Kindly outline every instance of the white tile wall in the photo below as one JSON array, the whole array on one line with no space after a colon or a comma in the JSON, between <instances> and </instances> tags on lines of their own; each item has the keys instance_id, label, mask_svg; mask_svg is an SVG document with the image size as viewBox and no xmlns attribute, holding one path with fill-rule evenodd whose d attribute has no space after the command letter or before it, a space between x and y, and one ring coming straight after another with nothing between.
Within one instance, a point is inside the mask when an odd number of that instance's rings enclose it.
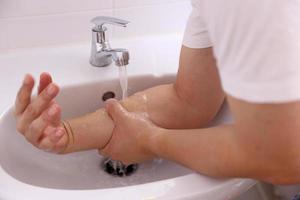
<instances>
[{"instance_id":1,"label":"white tile wall","mask_svg":"<svg viewBox=\"0 0 300 200\"><path fill-rule=\"evenodd\" d=\"M113 37L119 37L137 35L162 34L173 32L183 32L185 28L187 18L190 12L190 5L187 1L177 2L179 1L173 3L156 5L140 6L129 6L124 8L120 8L116 9L115 16L119 18L123 18L128 20L131 22L125 30L121 28L117 27L114 28ZM132 0L128 2L134 2ZM150 0L147 1L150 2Z\"/></svg>"},{"instance_id":2,"label":"white tile wall","mask_svg":"<svg viewBox=\"0 0 300 200\"><path fill-rule=\"evenodd\" d=\"M112 10L103 10L99 11L95 11L81 12L61 14L49 15L43 15L36 17L24 17L14 18L0 19L0 26L2 30L0 32L0 52L8 49L23 48L35 46L48 45L63 43L66 43L82 41L91 38L91 25L89 22L92 17L99 15L105 15L110 16L113 14Z\"/></svg>"},{"instance_id":3,"label":"white tile wall","mask_svg":"<svg viewBox=\"0 0 300 200\"><path fill-rule=\"evenodd\" d=\"M94 10L109 9L113 8L113 0L0 0L0 18L17 17L30 16L45 15L62 13L71 12Z\"/></svg>"},{"instance_id":4,"label":"white tile wall","mask_svg":"<svg viewBox=\"0 0 300 200\"><path fill-rule=\"evenodd\" d=\"M129 20L131 23L126 29L118 28L110 28L114 37L126 37L137 36L145 34L157 34L183 31L187 17L190 11L190 5L189 0L83 0L16 0L0 0L0 52L10 49L20 48L61 43L66 43L90 40L90 30L92 25L89 22L92 17L99 15L115 16Z\"/></svg>"}]
</instances>

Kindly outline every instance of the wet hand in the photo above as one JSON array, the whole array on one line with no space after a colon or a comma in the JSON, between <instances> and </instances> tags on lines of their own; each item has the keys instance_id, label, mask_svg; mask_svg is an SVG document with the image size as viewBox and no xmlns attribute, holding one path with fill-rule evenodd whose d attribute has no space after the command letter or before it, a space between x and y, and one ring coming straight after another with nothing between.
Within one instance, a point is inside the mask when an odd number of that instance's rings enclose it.
<instances>
[{"instance_id":1,"label":"wet hand","mask_svg":"<svg viewBox=\"0 0 300 200\"><path fill-rule=\"evenodd\" d=\"M34 78L30 75L26 75L22 85L17 95L15 102L15 109L14 113L17 123L17 130L33 145L40 149L51 152L56 153L61 153L64 149L67 143L68 138L65 130L61 124L61 110L60 106L56 103L54 99L58 95L59 91L59 87L53 83L50 74L44 73L40 75L40 80L38 90L38 96L34 99L31 98L34 85Z\"/></svg>"},{"instance_id":2,"label":"wet hand","mask_svg":"<svg viewBox=\"0 0 300 200\"><path fill-rule=\"evenodd\" d=\"M148 160L155 158L155 155L146 148L148 140L152 137L154 137L158 128L158 127L149 120L145 113L131 113L121 106L116 100L112 99L107 101L106 105L106 109L108 113L114 122L115 126L113 131L112 136L109 142L104 149L98 151L102 155L107 156L115 160L123 162L125 164L130 164L142 162Z\"/></svg>"}]
</instances>

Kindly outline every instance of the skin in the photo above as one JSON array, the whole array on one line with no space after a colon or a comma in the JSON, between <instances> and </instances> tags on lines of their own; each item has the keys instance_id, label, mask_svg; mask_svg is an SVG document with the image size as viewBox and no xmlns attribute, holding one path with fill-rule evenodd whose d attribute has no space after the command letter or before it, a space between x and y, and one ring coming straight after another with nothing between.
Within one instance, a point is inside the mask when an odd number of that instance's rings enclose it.
<instances>
[{"instance_id":1,"label":"skin","mask_svg":"<svg viewBox=\"0 0 300 200\"><path fill-rule=\"evenodd\" d=\"M17 129L27 140L29 142L36 147L45 151L64 154L78 151L103 147L104 143L106 143L110 137L113 126L111 120L103 109L82 117L70 120L69 122L73 129L76 137L75 138L74 143L69 143L68 135L61 122L61 107L54 101L59 91L59 87L53 83L50 75L44 72L40 77L38 96L34 99L31 98L32 90L34 86L34 78L30 75L26 75L22 85L18 93L15 103L15 117L17 121ZM87 128L100 122L106 125L101 127L94 126L94 130L92 131L87 130ZM101 130L98 134L99 127Z\"/></svg>"},{"instance_id":2,"label":"skin","mask_svg":"<svg viewBox=\"0 0 300 200\"><path fill-rule=\"evenodd\" d=\"M265 104L261 105L251 104L241 101L229 96L229 102L233 110L236 120L236 124L218 126L210 128L182 130L183 129L165 129L158 126L153 123L146 117L138 113L129 112L116 101L112 100L107 104L107 111L114 120L116 126L114 130L112 139L109 144L102 152L105 156L110 156L114 159L123 161L125 163L133 163L148 160L157 157L168 159L179 163L206 175L216 177L243 177L256 179L275 184L299 184L300 174L299 146L300 144L298 131L300 127L299 121L300 103L296 102L284 104Z\"/></svg>"},{"instance_id":3,"label":"skin","mask_svg":"<svg viewBox=\"0 0 300 200\"><path fill-rule=\"evenodd\" d=\"M56 103L54 99L57 95L59 91L58 86L52 82L52 77L45 73L41 75L38 90L38 97L32 101L31 97L31 93L34 86L34 80L31 75L26 75L22 85L18 93L15 104L15 109L14 113L17 121L17 130L24 135L27 140L38 148L42 149L46 151L50 151L57 152L62 151L66 142L65 131L60 125L60 117L61 111L60 107Z\"/></svg>"},{"instance_id":4,"label":"skin","mask_svg":"<svg viewBox=\"0 0 300 200\"><path fill-rule=\"evenodd\" d=\"M279 104L258 104L246 102L227 95L228 102L235 118L235 124L205 128L203 127L214 118L224 100L224 94L222 90L214 57L211 48L201 49L191 49L183 46L181 51L180 66L175 84L160 86L138 93L122 102L111 100L106 103L106 110L101 109L95 112L79 118L69 120L75 133L75 143L64 152L70 152L95 148L99 149L100 153L128 164L140 162L158 157L175 161L206 175L217 177L245 177L257 179L277 184L292 184L300 182L300 137L298 133L300 128L298 117L300 113L300 102L295 102ZM59 107L54 101L55 95L51 96L43 106L36 100L30 101L32 83L21 87L16 103L16 114L18 129L32 144L40 148L60 153L66 137L65 133L58 137L61 126L59 122L60 111ZM41 92L39 96L43 96L45 90L52 85L48 77L46 82L42 77L40 83ZM45 113L54 105L56 111L51 119ZM47 134L47 127L55 127L55 131ZM37 108L35 112L29 111L33 108ZM35 126L44 128L30 128Z\"/></svg>"}]
</instances>

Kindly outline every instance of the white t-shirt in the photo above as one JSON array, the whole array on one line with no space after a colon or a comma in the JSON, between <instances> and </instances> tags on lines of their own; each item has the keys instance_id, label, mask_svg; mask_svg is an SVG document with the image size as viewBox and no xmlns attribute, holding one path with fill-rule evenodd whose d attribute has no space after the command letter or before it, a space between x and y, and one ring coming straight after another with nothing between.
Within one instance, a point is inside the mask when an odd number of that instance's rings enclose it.
<instances>
[{"instance_id":1,"label":"white t-shirt","mask_svg":"<svg viewBox=\"0 0 300 200\"><path fill-rule=\"evenodd\" d=\"M224 91L234 97L251 102L260 103L276 103L300 100L300 0L192 0L193 9L188 22L183 42L183 45L192 48L202 48L213 47L214 53L217 63Z\"/></svg>"}]
</instances>

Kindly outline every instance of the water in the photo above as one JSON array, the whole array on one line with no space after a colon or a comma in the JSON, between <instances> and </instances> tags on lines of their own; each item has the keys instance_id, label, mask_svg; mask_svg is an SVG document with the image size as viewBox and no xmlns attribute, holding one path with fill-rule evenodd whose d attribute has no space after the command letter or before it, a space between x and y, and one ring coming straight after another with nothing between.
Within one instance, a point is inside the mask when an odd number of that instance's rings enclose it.
<instances>
[{"instance_id":1,"label":"water","mask_svg":"<svg viewBox=\"0 0 300 200\"><path fill-rule=\"evenodd\" d=\"M127 70L127 66L122 66L120 67L119 68L119 76L120 84L122 92L122 99L123 101L126 97L127 99L128 93L127 95L128 91L127 93L128 89L128 81Z\"/></svg>"},{"instance_id":2,"label":"water","mask_svg":"<svg viewBox=\"0 0 300 200\"><path fill-rule=\"evenodd\" d=\"M113 169L111 173L109 172L111 174L119 176L126 176L127 174L127 169L132 168L130 167L134 166L138 167L136 165L132 165L126 166L119 161L116 161L108 159L104 162L106 167L107 166L108 166ZM119 79L122 92L122 100L126 99L128 95L128 81L127 70L127 66L120 66L119 69ZM110 165L107 165L108 163ZM107 167L106 169L108 169Z\"/></svg>"}]
</instances>

